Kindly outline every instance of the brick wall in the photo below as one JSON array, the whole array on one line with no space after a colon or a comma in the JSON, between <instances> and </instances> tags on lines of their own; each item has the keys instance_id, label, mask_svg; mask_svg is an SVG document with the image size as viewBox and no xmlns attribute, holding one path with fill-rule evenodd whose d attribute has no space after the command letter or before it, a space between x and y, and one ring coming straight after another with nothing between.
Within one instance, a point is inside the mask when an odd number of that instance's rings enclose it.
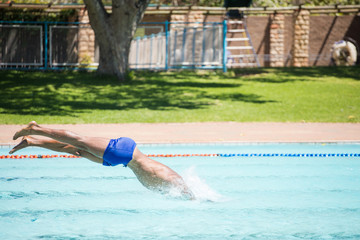
<instances>
[{"instance_id":1,"label":"brick wall","mask_svg":"<svg viewBox=\"0 0 360 240\"><path fill-rule=\"evenodd\" d=\"M333 16L325 15L311 16L308 10L300 10L288 15L281 14L258 16L248 16L246 19L249 32L256 52L259 56L260 66L273 66L277 67L286 66L326 66L330 64L330 51L333 43L350 36L360 44L360 14L355 15ZM188 11L188 14L148 14L144 16L143 22L156 22L175 21L198 22L220 22L224 20L225 15L205 15L200 11ZM95 52L94 35L92 30L84 29L80 33L79 61L81 62L85 56L90 57L93 61ZM80 12L80 21L88 22L88 18L85 12Z\"/></svg>"},{"instance_id":2,"label":"brick wall","mask_svg":"<svg viewBox=\"0 0 360 240\"><path fill-rule=\"evenodd\" d=\"M307 10L300 10L294 12L293 21L294 28L292 49L291 54L292 52L292 66L299 67L307 67L309 64L309 44L310 22L310 12Z\"/></svg>"},{"instance_id":3,"label":"brick wall","mask_svg":"<svg viewBox=\"0 0 360 240\"><path fill-rule=\"evenodd\" d=\"M258 55L259 61L261 66L270 66L269 56L270 52L270 26L271 20L269 16L249 16L247 19L247 25L250 36L255 49L255 51Z\"/></svg>"},{"instance_id":4,"label":"brick wall","mask_svg":"<svg viewBox=\"0 0 360 240\"><path fill-rule=\"evenodd\" d=\"M284 32L285 26L285 16L282 14L274 14L270 16L270 20L271 22L269 28L270 26L270 66L273 67L283 67L284 65L284 42L285 36Z\"/></svg>"},{"instance_id":5,"label":"brick wall","mask_svg":"<svg viewBox=\"0 0 360 240\"><path fill-rule=\"evenodd\" d=\"M78 55L79 57L78 59L79 63L84 64L88 64L93 63L96 61L95 56L95 35L90 25L82 25L79 31L79 51ZM89 18L86 10L84 9L83 9L79 11L79 22L84 22L88 23L89 22Z\"/></svg>"},{"instance_id":6,"label":"brick wall","mask_svg":"<svg viewBox=\"0 0 360 240\"><path fill-rule=\"evenodd\" d=\"M310 21L310 36L309 43L310 41L309 51L309 66L321 66L330 64L330 50L335 41L338 41L346 37L350 37L360 43L360 16L311 16Z\"/></svg>"}]
</instances>

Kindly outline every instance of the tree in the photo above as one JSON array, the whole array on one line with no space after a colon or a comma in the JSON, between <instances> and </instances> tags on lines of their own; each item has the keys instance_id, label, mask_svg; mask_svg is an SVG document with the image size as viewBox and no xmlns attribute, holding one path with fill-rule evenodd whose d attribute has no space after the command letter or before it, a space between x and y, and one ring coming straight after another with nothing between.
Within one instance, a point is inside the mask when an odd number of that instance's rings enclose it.
<instances>
[{"instance_id":1,"label":"tree","mask_svg":"<svg viewBox=\"0 0 360 240\"><path fill-rule=\"evenodd\" d=\"M107 13L101 0L83 0L87 8L91 25L95 33L95 36L99 45L100 53L98 72L102 74L109 74L114 75L121 81L125 80L128 67L128 60L131 42L138 24L141 20L148 5L151 0L112 0L112 13Z\"/></svg>"}]
</instances>

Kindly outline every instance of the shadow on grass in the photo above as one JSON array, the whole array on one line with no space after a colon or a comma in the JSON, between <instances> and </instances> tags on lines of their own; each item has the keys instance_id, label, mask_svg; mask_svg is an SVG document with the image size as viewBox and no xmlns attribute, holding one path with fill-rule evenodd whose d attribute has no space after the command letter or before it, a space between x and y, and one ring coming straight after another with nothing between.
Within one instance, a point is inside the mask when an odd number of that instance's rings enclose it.
<instances>
[{"instance_id":1,"label":"shadow on grass","mask_svg":"<svg viewBox=\"0 0 360 240\"><path fill-rule=\"evenodd\" d=\"M278 69L280 73L286 75L284 76L306 77L314 78L325 77L349 78L350 78L354 80L360 80L360 68L359 66L349 67L339 67L333 66L331 67L318 67L296 68L288 68Z\"/></svg>"},{"instance_id":2,"label":"shadow on grass","mask_svg":"<svg viewBox=\"0 0 360 240\"><path fill-rule=\"evenodd\" d=\"M277 101L269 100L264 100L263 101L262 96L254 94L247 94L235 93L231 93L229 94L221 94L214 96L209 95L206 97L221 100L234 101L238 101L250 103L261 104L275 102Z\"/></svg>"},{"instance_id":3,"label":"shadow on grass","mask_svg":"<svg viewBox=\"0 0 360 240\"><path fill-rule=\"evenodd\" d=\"M262 68L240 69L229 70L235 75L231 78L240 79L247 81L259 82L274 83L282 83L298 81L313 81L317 78L331 77L344 78L348 78L359 81L360 79L360 66L346 67L338 67L335 66L331 67L317 67L295 68ZM268 76L272 74L273 76Z\"/></svg>"},{"instance_id":4,"label":"shadow on grass","mask_svg":"<svg viewBox=\"0 0 360 240\"><path fill-rule=\"evenodd\" d=\"M163 73L155 72L135 72L135 76L132 81L121 84L111 77L98 76L92 73L80 72L36 72L0 71L0 92L1 96L0 107L0 113L23 115L37 115L70 116L76 117L80 113L84 113L96 110L122 110L145 109L155 110L198 109L205 109L212 105L216 105L219 101L234 101L258 104L265 104L273 101L256 94L245 94L241 92L240 88L246 81L276 83L280 84L292 81L316 81L316 78L332 77L345 78L360 80L360 67L313 67L309 68L259 68L231 70L227 73L208 71L203 73L187 71Z\"/></svg>"},{"instance_id":5,"label":"shadow on grass","mask_svg":"<svg viewBox=\"0 0 360 240\"><path fill-rule=\"evenodd\" d=\"M209 76L208 74L200 75L194 72L166 73L137 72L134 80L121 84L111 77L102 77L92 73L68 72L34 72L0 71L0 91L2 98L0 103L1 113L24 115L36 115L69 116L75 117L80 113L90 112L94 110L122 110L145 109L155 110L194 109L203 109L215 104L217 100L240 101L260 104L268 102L255 94L248 94L234 93L224 94L222 89L237 88L241 86L233 81L206 81ZM209 94L207 89L216 89L216 93Z\"/></svg>"}]
</instances>

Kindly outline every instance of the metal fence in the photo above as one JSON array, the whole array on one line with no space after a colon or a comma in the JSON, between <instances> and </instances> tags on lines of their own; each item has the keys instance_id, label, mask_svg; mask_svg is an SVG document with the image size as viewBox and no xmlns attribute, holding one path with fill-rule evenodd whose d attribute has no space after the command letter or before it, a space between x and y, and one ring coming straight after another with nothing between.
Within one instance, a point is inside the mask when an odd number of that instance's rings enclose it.
<instances>
[{"instance_id":1,"label":"metal fence","mask_svg":"<svg viewBox=\"0 0 360 240\"><path fill-rule=\"evenodd\" d=\"M80 25L70 26L63 26L53 25L49 27L49 63L50 67L71 66L80 66L79 59L79 28L90 28L88 27L84 27Z\"/></svg>"},{"instance_id":2,"label":"metal fence","mask_svg":"<svg viewBox=\"0 0 360 240\"><path fill-rule=\"evenodd\" d=\"M223 23L190 23L178 22L174 23L167 22L163 23L156 23L164 27L159 29L158 33L135 38L132 42L129 59L130 68L141 69L168 69L187 68L210 69L223 68L223 52L224 46ZM138 27L147 29L152 28L144 23Z\"/></svg>"},{"instance_id":3,"label":"metal fence","mask_svg":"<svg viewBox=\"0 0 360 240\"><path fill-rule=\"evenodd\" d=\"M88 24L61 22L30 22L8 21L0 21L0 68L14 68L19 69L23 68L42 69L55 69L68 67L75 68L82 65L79 61L79 50L80 46L79 35L80 29L92 29ZM99 65L95 62L92 64L86 64L87 67ZM93 55L98 56L98 50Z\"/></svg>"},{"instance_id":4,"label":"metal fence","mask_svg":"<svg viewBox=\"0 0 360 240\"><path fill-rule=\"evenodd\" d=\"M191 27L175 26L173 30L170 31L169 44L169 53L170 65L175 68L177 67L184 68L182 67L206 68L222 68L223 46L222 24L214 23Z\"/></svg>"},{"instance_id":5,"label":"metal fence","mask_svg":"<svg viewBox=\"0 0 360 240\"><path fill-rule=\"evenodd\" d=\"M188 23L184 22L155 22L150 23L142 23L138 26L137 35L132 42L129 57L129 68L134 69L154 69L163 70L183 68L210 69L226 69L226 61L224 52L226 41L224 31L225 22ZM0 21L0 68L16 68L51 69L74 68L84 67L91 68L98 66L99 56L99 49L94 38L92 45L91 59L85 63L81 60L80 52L83 42L80 41L80 30L92 28L87 24L75 22L71 23L63 22L34 22Z\"/></svg>"},{"instance_id":6,"label":"metal fence","mask_svg":"<svg viewBox=\"0 0 360 240\"><path fill-rule=\"evenodd\" d=\"M0 66L34 66L38 67L43 65L43 49L44 51L43 42L43 30L41 26L35 25L0 25Z\"/></svg>"}]
</instances>

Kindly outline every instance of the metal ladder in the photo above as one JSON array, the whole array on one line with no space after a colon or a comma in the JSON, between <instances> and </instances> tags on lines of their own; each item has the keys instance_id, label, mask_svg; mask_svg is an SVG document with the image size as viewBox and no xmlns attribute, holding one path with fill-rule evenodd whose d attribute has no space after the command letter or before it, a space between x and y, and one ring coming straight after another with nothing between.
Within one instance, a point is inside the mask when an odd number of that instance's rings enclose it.
<instances>
[{"instance_id":1,"label":"metal ladder","mask_svg":"<svg viewBox=\"0 0 360 240\"><path fill-rule=\"evenodd\" d=\"M254 67L261 67L259 62L258 57L252 44L251 39L246 26L245 19L241 20L229 20L227 28L227 38L226 36L227 44L226 50L227 52L227 62L226 66L229 68Z\"/></svg>"}]
</instances>

